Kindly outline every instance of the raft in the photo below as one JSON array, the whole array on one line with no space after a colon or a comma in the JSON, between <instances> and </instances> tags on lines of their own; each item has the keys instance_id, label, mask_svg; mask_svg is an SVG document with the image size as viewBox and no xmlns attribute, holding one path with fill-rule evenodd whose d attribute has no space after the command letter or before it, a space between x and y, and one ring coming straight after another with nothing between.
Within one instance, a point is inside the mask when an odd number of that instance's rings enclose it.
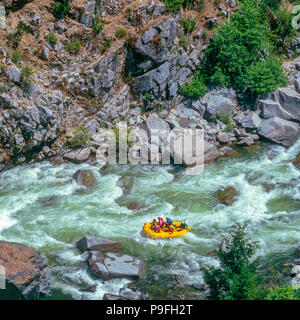
<instances>
[{"instance_id":1,"label":"raft","mask_svg":"<svg viewBox=\"0 0 300 320\"><path fill-rule=\"evenodd\" d=\"M178 231L175 229L173 233L166 232L162 231L158 232L158 233L151 230L151 223L145 223L143 227L143 230L148 236L152 238L163 239L176 238L180 237L189 232L189 227L180 231ZM176 221L171 223L177 227L181 226L181 222Z\"/></svg>"}]
</instances>

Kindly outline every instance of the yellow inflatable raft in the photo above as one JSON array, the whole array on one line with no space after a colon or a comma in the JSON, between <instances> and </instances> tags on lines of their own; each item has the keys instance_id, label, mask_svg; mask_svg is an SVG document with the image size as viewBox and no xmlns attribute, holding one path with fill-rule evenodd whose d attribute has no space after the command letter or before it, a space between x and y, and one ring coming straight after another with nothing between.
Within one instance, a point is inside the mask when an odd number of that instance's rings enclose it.
<instances>
[{"instance_id":1,"label":"yellow inflatable raft","mask_svg":"<svg viewBox=\"0 0 300 320\"><path fill-rule=\"evenodd\" d=\"M151 229L151 223L145 223L143 227L143 231L150 237L153 238L162 239L175 238L180 237L189 232L189 227L186 228L179 231L178 231L175 229L173 233L165 232L164 231L156 232L152 230ZM176 221L171 223L174 225L177 227L178 227L182 224L181 223Z\"/></svg>"}]
</instances>

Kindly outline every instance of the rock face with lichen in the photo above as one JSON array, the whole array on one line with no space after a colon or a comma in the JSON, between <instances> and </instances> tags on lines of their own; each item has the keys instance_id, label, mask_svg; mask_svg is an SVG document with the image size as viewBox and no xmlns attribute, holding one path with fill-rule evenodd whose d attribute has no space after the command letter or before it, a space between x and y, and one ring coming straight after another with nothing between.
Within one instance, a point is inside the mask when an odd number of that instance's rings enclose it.
<instances>
[{"instance_id":1,"label":"rock face with lichen","mask_svg":"<svg viewBox=\"0 0 300 320\"><path fill-rule=\"evenodd\" d=\"M50 273L48 269L48 260L43 256L42 256L38 250L13 242L0 241L0 265L5 269L6 286L6 290L0 292L9 298L18 299L38 299L42 295L46 295L50 294Z\"/></svg>"}]
</instances>

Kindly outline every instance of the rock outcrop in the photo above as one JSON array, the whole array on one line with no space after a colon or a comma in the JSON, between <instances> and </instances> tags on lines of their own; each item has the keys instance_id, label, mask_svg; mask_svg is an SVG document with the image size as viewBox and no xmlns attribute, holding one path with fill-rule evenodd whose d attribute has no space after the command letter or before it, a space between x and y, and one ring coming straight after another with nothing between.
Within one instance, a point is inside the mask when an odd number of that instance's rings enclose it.
<instances>
[{"instance_id":1,"label":"rock outcrop","mask_svg":"<svg viewBox=\"0 0 300 320\"><path fill-rule=\"evenodd\" d=\"M45 257L41 255L39 251L33 248L28 247L24 245L12 242L0 241L0 265L5 269L6 286L6 290L1 291L1 295L8 293L10 299L38 299L42 295L46 295L50 294L50 273L48 269L48 261Z\"/></svg>"}]
</instances>

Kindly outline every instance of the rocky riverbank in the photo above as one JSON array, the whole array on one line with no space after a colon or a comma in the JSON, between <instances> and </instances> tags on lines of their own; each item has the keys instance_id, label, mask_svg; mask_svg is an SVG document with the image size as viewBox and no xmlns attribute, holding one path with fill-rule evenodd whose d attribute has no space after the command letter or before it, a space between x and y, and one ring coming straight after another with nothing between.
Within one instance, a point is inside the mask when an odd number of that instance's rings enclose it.
<instances>
[{"instance_id":1,"label":"rocky riverbank","mask_svg":"<svg viewBox=\"0 0 300 320\"><path fill-rule=\"evenodd\" d=\"M291 87L283 88L252 103L252 111L242 103L243 97L228 88L213 88L203 98L196 100L186 99L179 94L179 87L187 83L201 61L212 27L229 17L236 7L234 1L226 1L217 6L209 7L202 12L192 13L197 21L195 29L190 33L185 32L182 13L171 13L160 1L122 1L116 5L103 6L94 1L71 2L71 15L58 21L53 17L48 1L32 1L9 13L5 30L0 31L1 51L0 104L1 108L1 156L0 161L2 170L10 163L18 164L46 160L58 163L71 161L77 163L87 162L94 163L96 158L104 161L108 150L108 142L104 132L107 128L115 129L119 121L126 121L129 127L146 129L148 133L154 128L167 131L166 138L172 132L177 137L184 128L200 128L204 130L205 146L205 161L209 162L221 155L233 153L228 147L236 144L248 146L263 138L288 147L292 145L300 135L298 105L300 100L299 87L299 58L286 65L291 72ZM30 64L35 73L25 86L22 82L22 71ZM147 143L147 148L158 149L147 137L139 136L135 141L141 148ZM16 50L6 35L19 39ZM77 41L81 44L75 52L67 48ZM98 23L101 16L101 30L95 34L94 25ZM118 28L125 31L118 37L115 33ZM164 155L159 148L160 155L158 161ZM182 44L184 38L187 44Z\"/></svg>"}]
</instances>

